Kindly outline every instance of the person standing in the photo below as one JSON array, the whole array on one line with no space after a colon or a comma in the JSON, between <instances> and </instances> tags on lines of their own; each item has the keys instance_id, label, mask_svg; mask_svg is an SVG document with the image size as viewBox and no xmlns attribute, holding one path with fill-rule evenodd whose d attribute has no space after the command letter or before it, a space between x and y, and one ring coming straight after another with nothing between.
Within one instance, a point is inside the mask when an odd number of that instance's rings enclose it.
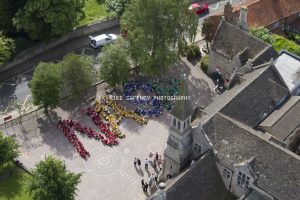
<instances>
[{"instance_id":1,"label":"person standing","mask_svg":"<svg viewBox=\"0 0 300 200\"><path fill-rule=\"evenodd\" d=\"M145 163L144 161L145 165L145 170L148 170L149 161L146 157Z\"/></svg>"},{"instance_id":2,"label":"person standing","mask_svg":"<svg viewBox=\"0 0 300 200\"><path fill-rule=\"evenodd\" d=\"M141 182L143 191L145 192L145 186L144 179L142 179Z\"/></svg>"},{"instance_id":3,"label":"person standing","mask_svg":"<svg viewBox=\"0 0 300 200\"><path fill-rule=\"evenodd\" d=\"M157 164L156 160L154 160L153 165L154 170L157 171Z\"/></svg>"},{"instance_id":4,"label":"person standing","mask_svg":"<svg viewBox=\"0 0 300 200\"><path fill-rule=\"evenodd\" d=\"M160 156L159 155L158 162L157 161L160 172L162 169L162 163L163 165L162 161L162 157Z\"/></svg>"},{"instance_id":5,"label":"person standing","mask_svg":"<svg viewBox=\"0 0 300 200\"><path fill-rule=\"evenodd\" d=\"M155 160L158 161L159 157L159 155L157 151L155 154Z\"/></svg>"},{"instance_id":6,"label":"person standing","mask_svg":"<svg viewBox=\"0 0 300 200\"><path fill-rule=\"evenodd\" d=\"M160 174L156 173L154 176L154 179L157 186L158 184L158 175Z\"/></svg>"},{"instance_id":7,"label":"person standing","mask_svg":"<svg viewBox=\"0 0 300 200\"><path fill-rule=\"evenodd\" d=\"M144 184L144 192L147 192L148 188L148 183L146 181Z\"/></svg>"},{"instance_id":8,"label":"person standing","mask_svg":"<svg viewBox=\"0 0 300 200\"><path fill-rule=\"evenodd\" d=\"M141 165L141 160L139 159L137 159L137 163L140 169Z\"/></svg>"},{"instance_id":9,"label":"person standing","mask_svg":"<svg viewBox=\"0 0 300 200\"><path fill-rule=\"evenodd\" d=\"M134 166L136 167L137 162L137 158L135 156L134 161Z\"/></svg>"}]
</instances>

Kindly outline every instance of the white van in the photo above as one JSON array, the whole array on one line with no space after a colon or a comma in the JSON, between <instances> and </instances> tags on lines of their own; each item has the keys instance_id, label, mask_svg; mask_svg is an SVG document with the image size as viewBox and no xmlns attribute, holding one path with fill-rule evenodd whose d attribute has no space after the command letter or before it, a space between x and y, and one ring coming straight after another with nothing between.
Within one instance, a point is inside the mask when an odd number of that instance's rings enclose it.
<instances>
[{"instance_id":1,"label":"white van","mask_svg":"<svg viewBox=\"0 0 300 200\"><path fill-rule=\"evenodd\" d=\"M103 46L113 43L117 38L117 35L113 34L100 34L102 35L94 36L96 37L90 36L89 37L91 40L91 45L93 48L97 48Z\"/></svg>"}]
</instances>

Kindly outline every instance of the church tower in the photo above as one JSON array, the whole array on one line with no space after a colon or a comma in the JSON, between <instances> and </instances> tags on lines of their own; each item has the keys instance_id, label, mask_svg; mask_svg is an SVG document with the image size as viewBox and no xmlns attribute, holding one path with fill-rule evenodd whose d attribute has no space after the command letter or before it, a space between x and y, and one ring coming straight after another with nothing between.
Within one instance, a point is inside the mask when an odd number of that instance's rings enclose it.
<instances>
[{"instance_id":1,"label":"church tower","mask_svg":"<svg viewBox=\"0 0 300 200\"><path fill-rule=\"evenodd\" d=\"M170 126L168 139L166 148L164 152L164 159L165 159L162 173L160 177L161 180L166 180L168 176L174 176L179 173L182 168L190 161L192 152L192 137L191 116L193 113L193 109L191 105L190 98L188 94L188 90L186 82L186 74L180 82L180 87L179 96L188 97L187 99L181 100L176 100L174 109L171 112L171 122Z\"/></svg>"}]
</instances>

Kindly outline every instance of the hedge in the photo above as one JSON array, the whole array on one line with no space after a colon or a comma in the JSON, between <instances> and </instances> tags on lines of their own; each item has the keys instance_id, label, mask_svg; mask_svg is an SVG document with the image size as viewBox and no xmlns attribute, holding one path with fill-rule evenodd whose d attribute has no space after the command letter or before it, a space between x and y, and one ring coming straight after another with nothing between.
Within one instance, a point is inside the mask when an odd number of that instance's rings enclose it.
<instances>
[{"instance_id":1,"label":"hedge","mask_svg":"<svg viewBox=\"0 0 300 200\"><path fill-rule=\"evenodd\" d=\"M207 73L208 67L208 63L209 57L210 56L206 55L201 59L201 68L203 71L203 72Z\"/></svg>"},{"instance_id":2,"label":"hedge","mask_svg":"<svg viewBox=\"0 0 300 200\"><path fill-rule=\"evenodd\" d=\"M278 35L274 35L272 36L276 39L275 40L272 44L272 45L275 49L278 52L284 49L290 52L295 54L296 55L300 56L300 46L294 42L283 37Z\"/></svg>"}]
</instances>

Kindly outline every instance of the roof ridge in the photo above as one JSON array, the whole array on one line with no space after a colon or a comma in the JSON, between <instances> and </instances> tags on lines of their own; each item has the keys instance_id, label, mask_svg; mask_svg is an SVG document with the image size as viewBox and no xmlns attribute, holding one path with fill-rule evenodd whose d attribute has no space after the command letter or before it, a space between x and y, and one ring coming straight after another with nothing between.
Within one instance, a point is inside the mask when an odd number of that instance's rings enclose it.
<instances>
[{"instance_id":1,"label":"roof ridge","mask_svg":"<svg viewBox=\"0 0 300 200\"><path fill-rule=\"evenodd\" d=\"M255 40L256 42L260 42L266 45L267 46L263 49L265 50L266 47L268 47L272 46L271 45L267 43L259 38L258 38L251 34L247 31L245 31L228 22L225 20L224 21L225 23L235 29L244 33L248 36L252 38L251 39ZM216 32L217 34L217 31Z\"/></svg>"},{"instance_id":2,"label":"roof ridge","mask_svg":"<svg viewBox=\"0 0 300 200\"><path fill-rule=\"evenodd\" d=\"M273 146L277 148L294 158L299 161L300 161L300 156L292 152L281 146L270 141L258 134L258 132L253 129L234 119L223 114L219 112L215 114L218 115L219 115L224 118L228 120L236 125L241 128L248 131L250 133L254 136L255 136L263 141L264 141L268 144Z\"/></svg>"},{"instance_id":3,"label":"roof ridge","mask_svg":"<svg viewBox=\"0 0 300 200\"><path fill-rule=\"evenodd\" d=\"M212 113L207 113L207 115L203 116L203 120L201 120L201 123L205 123L209 121L215 114L219 112L225 107L246 88L252 84L259 76L266 71L267 71L270 66L261 66L263 67L256 69L259 70L264 67L266 68L264 70L263 68L261 72L257 74L251 79L245 79L245 81L239 85L238 84L239 88L238 89L236 85L236 87L225 92L232 92L232 90L236 90L235 94L233 91L233 94L230 99L217 110ZM270 65L270 63L264 63L266 64L261 64L264 65ZM216 98L221 98L223 94L219 96ZM209 106L212 104L217 100L215 99Z\"/></svg>"},{"instance_id":4,"label":"roof ridge","mask_svg":"<svg viewBox=\"0 0 300 200\"><path fill-rule=\"evenodd\" d=\"M186 169L183 171L173 179L171 179L175 181L169 182L170 183L166 188L166 190L168 190L172 188L174 186L178 184L179 184L181 178L191 171L194 167L196 167L197 164L205 159L209 159L207 157L212 155L209 154L213 153L212 150L212 149L207 150L199 159L198 157L198 159L195 163L191 165ZM214 154L213 155L214 157Z\"/></svg>"}]
</instances>

